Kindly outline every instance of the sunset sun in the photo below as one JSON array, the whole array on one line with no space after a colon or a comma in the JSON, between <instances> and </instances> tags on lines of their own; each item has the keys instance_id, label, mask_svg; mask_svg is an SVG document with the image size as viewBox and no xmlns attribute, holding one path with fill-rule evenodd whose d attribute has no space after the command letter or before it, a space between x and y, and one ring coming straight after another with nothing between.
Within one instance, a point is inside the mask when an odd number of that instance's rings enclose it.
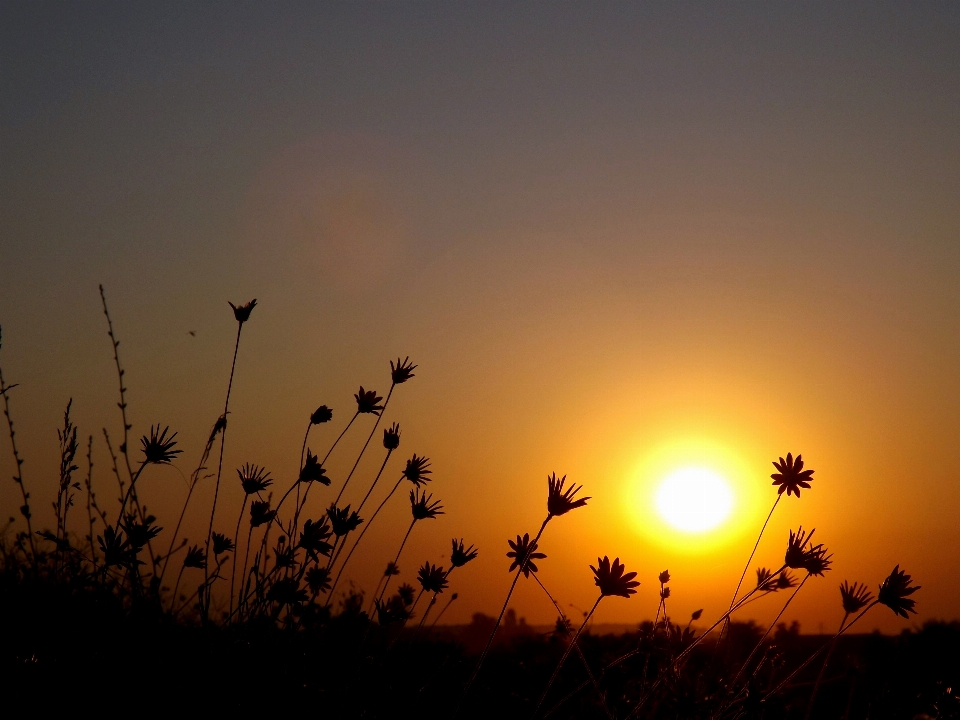
<instances>
[{"instance_id":1,"label":"sunset sun","mask_svg":"<svg viewBox=\"0 0 960 720\"><path fill-rule=\"evenodd\" d=\"M664 478L656 493L656 504L657 510L664 520L675 529L689 533L700 533L715 529L728 519L733 503L733 498L729 485L720 475L708 469L700 467L687 467L675 471Z\"/></svg>"}]
</instances>

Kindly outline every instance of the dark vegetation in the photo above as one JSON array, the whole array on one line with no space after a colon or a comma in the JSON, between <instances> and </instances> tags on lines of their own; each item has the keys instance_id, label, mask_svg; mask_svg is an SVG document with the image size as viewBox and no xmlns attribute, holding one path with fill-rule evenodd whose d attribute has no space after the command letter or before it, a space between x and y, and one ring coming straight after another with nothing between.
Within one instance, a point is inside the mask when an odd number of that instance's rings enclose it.
<instances>
[{"instance_id":1,"label":"dark vegetation","mask_svg":"<svg viewBox=\"0 0 960 720\"><path fill-rule=\"evenodd\" d=\"M105 428L96 444L108 452L109 484L93 472L94 436L80 437L66 405L60 438L60 470L50 519L34 518L28 479L23 476L10 400L14 386L0 381L16 483L23 502L0 537L0 666L5 706L67 711L130 712L313 713L326 717L686 718L959 718L960 626L930 623L894 638L847 632L878 605L906 618L914 611L916 587L898 565L874 590L858 583L841 585L836 634L808 637L778 621L807 581L823 581L833 557L812 531L791 531L780 567L750 570L762 533L781 500L811 487L813 472L790 453L774 462L778 492L726 612L707 623L698 611L680 623L669 616L670 573L660 572L657 618L624 635L593 635L589 630L592 615L606 597L631 598L639 582L616 558L602 557L590 568L598 594L576 626L537 576L545 537L557 543L556 522L589 501L563 477L548 477L546 514L537 531L508 540L512 580L498 618L476 615L470 627L454 628L436 624L457 596L449 585L478 554L474 547L454 537L446 564L423 563L414 576L402 574L404 546L418 524L445 513L430 491L430 460L415 454L387 475L387 493L373 499L402 435L396 423L382 430L383 465L354 509L340 501L375 436L395 390L415 376L409 359L390 363L390 388L384 397L361 386L355 397L357 409L322 457L310 448L311 429L334 420L332 410L322 404L307 419L298 477L284 488L265 469L248 463L230 473L223 466L231 393L243 329L257 302L233 307L237 335L223 412L215 419L190 483L184 510L166 535L137 493L137 479L152 466L180 461L176 432L157 426L142 435L136 450L127 413L127 390L113 326L102 297L119 385L120 434L114 438ZM343 571L381 510L406 483L411 519L374 592L338 588ZM520 581L537 583L558 614L555 629L541 633L517 621L508 604ZM215 490L206 536L193 543L180 536L181 523L197 483L213 483ZM363 449L335 496L325 463L348 430L363 432L370 427ZM768 628L732 620L735 613L753 600L776 593L785 598L780 613ZM216 512L222 482L238 483L245 496L240 516L232 519ZM306 502L326 489L325 512Z\"/></svg>"}]
</instances>

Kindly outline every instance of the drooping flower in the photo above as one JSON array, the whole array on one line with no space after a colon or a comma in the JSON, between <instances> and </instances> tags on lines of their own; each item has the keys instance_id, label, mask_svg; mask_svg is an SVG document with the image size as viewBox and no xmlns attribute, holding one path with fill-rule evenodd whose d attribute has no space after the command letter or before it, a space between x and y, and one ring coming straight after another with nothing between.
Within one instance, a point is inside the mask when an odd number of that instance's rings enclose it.
<instances>
[{"instance_id":1,"label":"drooping flower","mask_svg":"<svg viewBox=\"0 0 960 720\"><path fill-rule=\"evenodd\" d=\"M897 615L907 618L909 613L917 613L914 609L916 601L907 597L918 590L920 586L909 587L912 577L899 569L898 564L879 587L877 602L888 607Z\"/></svg>"},{"instance_id":2,"label":"drooping flower","mask_svg":"<svg viewBox=\"0 0 960 720\"><path fill-rule=\"evenodd\" d=\"M528 533L521 538L518 534L516 542L508 540L508 543L512 550L506 554L508 558L514 559L507 572L511 572L518 567L527 578L530 572L537 572L538 568L534 561L544 559L547 557L544 553L536 552L538 545L536 542L532 542Z\"/></svg>"},{"instance_id":3,"label":"drooping flower","mask_svg":"<svg viewBox=\"0 0 960 720\"><path fill-rule=\"evenodd\" d=\"M149 439L146 435L141 438L142 450L145 464L170 464L182 450L173 448L177 443L174 438L178 435L175 431L168 439L167 434L169 427L165 427L161 433L159 425L151 427Z\"/></svg>"},{"instance_id":4,"label":"drooping flower","mask_svg":"<svg viewBox=\"0 0 960 720\"><path fill-rule=\"evenodd\" d=\"M390 360L391 374L393 384L402 384L414 376L413 370L418 366L409 362L409 357L407 357L401 362L398 356L396 365Z\"/></svg>"},{"instance_id":5,"label":"drooping flower","mask_svg":"<svg viewBox=\"0 0 960 720\"><path fill-rule=\"evenodd\" d=\"M410 491L411 512L415 521L427 519L435 519L439 514L444 514L443 507L439 500L435 501L432 500L432 494L420 493L419 489Z\"/></svg>"},{"instance_id":6,"label":"drooping flower","mask_svg":"<svg viewBox=\"0 0 960 720\"><path fill-rule=\"evenodd\" d=\"M317 455L313 455L308 447L304 464L299 475L299 482L303 483L312 482L319 482L324 485L329 486L331 482L326 475L325 468L321 465Z\"/></svg>"},{"instance_id":7,"label":"drooping flower","mask_svg":"<svg viewBox=\"0 0 960 720\"><path fill-rule=\"evenodd\" d=\"M305 576L307 584L313 594L317 595L329 589L331 585L329 580L330 576L330 572L328 568L314 567L307 571Z\"/></svg>"},{"instance_id":8,"label":"drooping flower","mask_svg":"<svg viewBox=\"0 0 960 720\"><path fill-rule=\"evenodd\" d=\"M850 586L846 580L840 586L841 602L845 613L852 614L857 612L874 599L872 594L865 584L854 583Z\"/></svg>"},{"instance_id":9,"label":"drooping flower","mask_svg":"<svg viewBox=\"0 0 960 720\"><path fill-rule=\"evenodd\" d=\"M620 563L618 557L611 563L608 556L598 559L598 567L590 566L595 576L595 583L600 589L601 596L619 596L627 598L636 593L635 588L640 585L640 581L635 581L636 572L624 573L625 566Z\"/></svg>"},{"instance_id":10,"label":"drooping flower","mask_svg":"<svg viewBox=\"0 0 960 720\"><path fill-rule=\"evenodd\" d=\"M257 306L257 300L254 299L244 305L238 306L234 305L233 303L228 301L228 303L233 310L236 320L241 324L248 320L252 311Z\"/></svg>"},{"instance_id":11,"label":"drooping flower","mask_svg":"<svg viewBox=\"0 0 960 720\"><path fill-rule=\"evenodd\" d=\"M195 545L189 548L184 558L183 567L197 568L201 569L205 567L206 561L204 550L199 545Z\"/></svg>"},{"instance_id":12,"label":"drooping flower","mask_svg":"<svg viewBox=\"0 0 960 720\"><path fill-rule=\"evenodd\" d=\"M212 535L213 547L215 556L218 556L226 552L234 551L235 545L232 539L221 533L214 532Z\"/></svg>"},{"instance_id":13,"label":"drooping flower","mask_svg":"<svg viewBox=\"0 0 960 720\"><path fill-rule=\"evenodd\" d=\"M273 520L276 515L276 511L270 509L270 502L269 501L252 501L250 508L250 520L252 527L258 527Z\"/></svg>"},{"instance_id":14,"label":"drooping flower","mask_svg":"<svg viewBox=\"0 0 960 720\"><path fill-rule=\"evenodd\" d=\"M249 495L261 492L271 485L273 481L270 477L270 473L265 469L253 464L245 463L242 469L237 470L245 494Z\"/></svg>"},{"instance_id":15,"label":"drooping flower","mask_svg":"<svg viewBox=\"0 0 960 720\"><path fill-rule=\"evenodd\" d=\"M472 545L465 549L463 539L458 540L452 538L452 548L450 557L451 567L461 567L474 559L478 556L478 550Z\"/></svg>"},{"instance_id":16,"label":"drooping flower","mask_svg":"<svg viewBox=\"0 0 960 720\"><path fill-rule=\"evenodd\" d=\"M407 461L404 471L404 477L412 482L418 487L423 484L430 482L431 478L427 477L433 472L429 468L431 463L427 457L420 457L415 454Z\"/></svg>"},{"instance_id":17,"label":"drooping flower","mask_svg":"<svg viewBox=\"0 0 960 720\"><path fill-rule=\"evenodd\" d=\"M548 514L552 516L560 516L574 509L584 506L590 497L581 498L574 500L575 494L583 488L573 484L564 492L564 487L566 476L558 479L553 472L548 478L548 497L547 504Z\"/></svg>"},{"instance_id":18,"label":"drooping flower","mask_svg":"<svg viewBox=\"0 0 960 720\"><path fill-rule=\"evenodd\" d=\"M331 504L326 513L330 519L333 533L338 537L345 535L353 530L363 522L356 511L350 512L350 504L343 508L337 508L335 504Z\"/></svg>"},{"instance_id":19,"label":"drooping flower","mask_svg":"<svg viewBox=\"0 0 960 720\"><path fill-rule=\"evenodd\" d=\"M308 519L304 523L298 543L298 547L304 549L310 557L316 560L319 555L329 556L333 546L327 541L331 534L331 529L324 518L315 522Z\"/></svg>"},{"instance_id":20,"label":"drooping flower","mask_svg":"<svg viewBox=\"0 0 960 720\"><path fill-rule=\"evenodd\" d=\"M391 427L387 429L384 429L383 444L386 449L391 451L397 449L400 443L400 429L398 423L393 423Z\"/></svg>"},{"instance_id":21,"label":"drooping flower","mask_svg":"<svg viewBox=\"0 0 960 720\"><path fill-rule=\"evenodd\" d=\"M332 419L333 411L325 405L321 405L311 414L310 419L311 425L316 425L328 422Z\"/></svg>"},{"instance_id":22,"label":"drooping flower","mask_svg":"<svg viewBox=\"0 0 960 720\"><path fill-rule=\"evenodd\" d=\"M383 398L377 395L375 390L366 391L361 385L359 392L354 395L358 406L357 413L366 413L379 415L383 408L379 403Z\"/></svg>"},{"instance_id":23,"label":"drooping flower","mask_svg":"<svg viewBox=\"0 0 960 720\"><path fill-rule=\"evenodd\" d=\"M771 475L774 487L779 485L778 494L782 494L786 491L788 496L792 493L799 497L801 488L810 488L810 482L815 471L803 469L804 465L801 454L794 459L791 453L787 453L786 459L779 457L779 464L776 460L772 463L779 472Z\"/></svg>"},{"instance_id":24,"label":"drooping flower","mask_svg":"<svg viewBox=\"0 0 960 720\"><path fill-rule=\"evenodd\" d=\"M444 569L440 566L425 562L423 566L419 569L417 578L422 587L425 592L429 592L440 593L449 586Z\"/></svg>"}]
</instances>

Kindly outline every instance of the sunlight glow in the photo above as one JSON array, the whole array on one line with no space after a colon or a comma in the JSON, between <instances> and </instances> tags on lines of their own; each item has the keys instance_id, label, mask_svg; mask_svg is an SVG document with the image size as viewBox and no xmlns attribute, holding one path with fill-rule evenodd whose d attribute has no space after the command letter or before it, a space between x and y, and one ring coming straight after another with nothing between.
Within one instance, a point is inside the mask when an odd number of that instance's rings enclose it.
<instances>
[{"instance_id":1,"label":"sunlight glow","mask_svg":"<svg viewBox=\"0 0 960 720\"><path fill-rule=\"evenodd\" d=\"M656 508L661 515L673 528L690 533L700 533L716 528L729 517L732 506L732 495L728 484L717 474L705 468L699 467L687 467L674 472L664 479L656 494Z\"/></svg>"}]
</instances>

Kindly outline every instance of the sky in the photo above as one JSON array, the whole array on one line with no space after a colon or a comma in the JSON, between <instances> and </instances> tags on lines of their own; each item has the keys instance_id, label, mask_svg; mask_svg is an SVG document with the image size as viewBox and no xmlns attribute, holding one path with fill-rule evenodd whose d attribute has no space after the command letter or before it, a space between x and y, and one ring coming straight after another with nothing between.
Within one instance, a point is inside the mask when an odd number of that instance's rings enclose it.
<instances>
[{"instance_id":1,"label":"sky","mask_svg":"<svg viewBox=\"0 0 960 720\"><path fill-rule=\"evenodd\" d=\"M295 479L308 415L321 403L334 408L332 423L312 429L309 445L324 453L354 412L357 387L389 390L389 360L410 356L417 377L397 388L381 423L400 422L403 436L374 496L381 499L411 453L429 456L445 515L417 525L399 563L407 581L422 561L443 562L453 536L478 545L480 557L450 578L459 598L443 621L467 623L474 612L498 613L510 583L507 539L541 526L550 472L582 485L588 506L551 521L541 541L540 580L566 607L588 608L596 597L589 566L601 555L620 558L642 583L636 597L601 602L596 622L633 623L656 614L659 571L671 572L670 616L724 611L772 501L771 461L791 451L816 470L812 489L780 502L752 564L779 568L789 528L812 527L834 555L833 571L808 583L784 616L812 632L839 623L841 580L878 584L898 562L921 585L915 622L956 616L960 601L960 478L952 453L960 433L960 133L960 8L951 3L237 3L233 4L11 3L0 6L0 359L7 384L35 517L49 516L57 469L57 430L68 398L82 437L93 436L94 486L102 499L117 494L102 430L120 434L116 377L97 287L103 283L120 345L135 439L158 423L176 430L184 452L174 467L149 468L139 492L169 532L211 426L222 410L237 327L227 302L259 301L240 339L216 526L232 531L243 499L234 469L249 461L269 468L281 493ZM729 520L716 532L686 535L667 529L653 510L657 485L674 469L696 466L724 475L735 499ZM393 499L347 575L368 591L398 546L409 518L409 503ZM331 501L376 420L364 416L328 461L335 487L316 494L315 516ZM522 580L511 604L531 623L552 623L556 613L535 582ZM378 431L344 497L359 501L383 460ZM203 537L214 481L206 479L191 501L184 527L192 539ZM880 607L863 624L890 633L911 625ZM743 618L771 621L782 601L768 597L745 608ZM0 483L2 514L17 514L17 488ZM12 474L13 458L4 439L0 467Z\"/></svg>"}]
</instances>

